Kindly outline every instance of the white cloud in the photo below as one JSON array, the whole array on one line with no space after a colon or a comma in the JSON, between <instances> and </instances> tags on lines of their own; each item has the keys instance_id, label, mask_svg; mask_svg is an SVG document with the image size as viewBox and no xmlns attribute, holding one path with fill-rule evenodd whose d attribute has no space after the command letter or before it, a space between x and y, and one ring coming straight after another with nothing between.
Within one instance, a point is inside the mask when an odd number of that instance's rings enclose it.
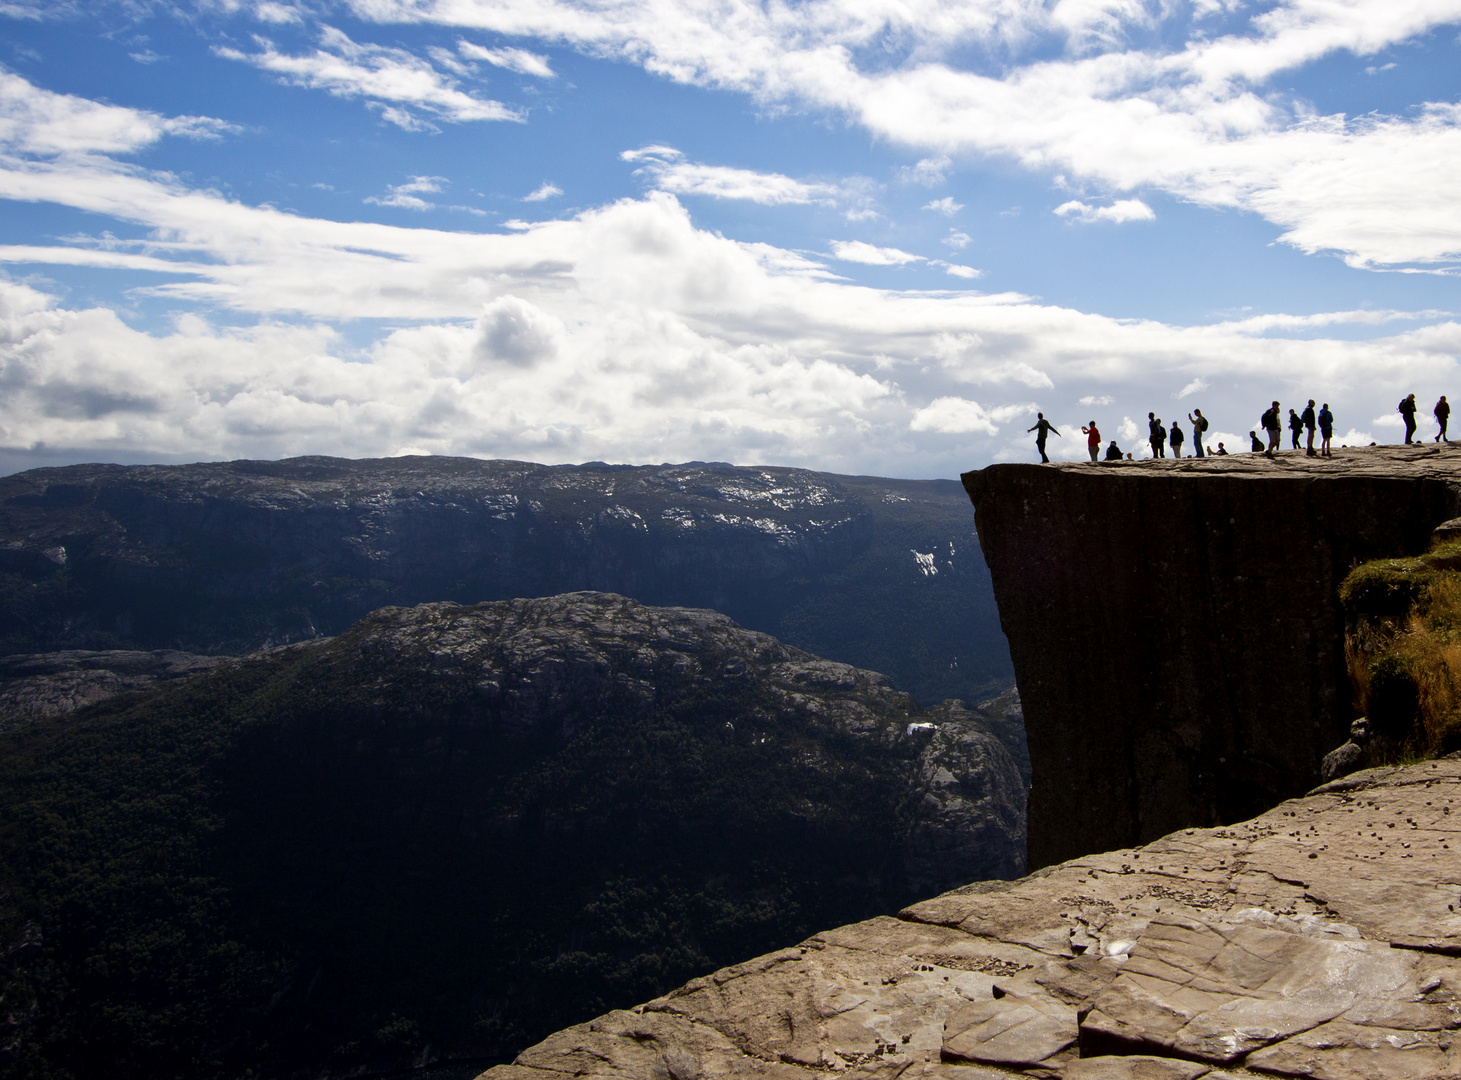
<instances>
[{"instance_id":1,"label":"white cloud","mask_svg":"<svg viewBox=\"0 0 1461 1080\"><path fill-rule=\"evenodd\" d=\"M1183 399L1193 394L1208 390L1210 386L1209 382L1205 379L1201 377L1196 377L1186 384L1177 392L1173 396L1178 399Z\"/></svg>"},{"instance_id":2,"label":"white cloud","mask_svg":"<svg viewBox=\"0 0 1461 1080\"><path fill-rule=\"evenodd\" d=\"M1145 203L1138 199L1118 200L1109 206L1095 206L1076 200L1068 201L1055 209L1054 213L1059 216L1073 216L1076 220L1086 223L1105 221L1119 224L1134 221L1155 220L1155 214Z\"/></svg>"},{"instance_id":3,"label":"white cloud","mask_svg":"<svg viewBox=\"0 0 1461 1080\"><path fill-rule=\"evenodd\" d=\"M941 397L915 412L909 423L910 429L916 431L929 431L947 434L957 434L979 432L992 436L998 434L999 429L985 409L976 401L955 397Z\"/></svg>"},{"instance_id":4,"label":"white cloud","mask_svg":"<svg viewBox=\"0 0 1461 1080\"><path fill-rule=\"evenodd\" d=\"M19 76L0 70L0 152L46 157L83 154L127 154L141 149L166 136L214 137L236 129L232 125L216 119L192 116L166 118L154 113L98 103L84 98L41 90Z\"/></svg>"},{"instance_id":5,"label":"white cloud","mask_svg":"<svg viewBox=\"0 0 1461 1080\"><path fill-rule=\"evenodd\" d=\"M528 195L523 197L523 201L534 202L543 201L563 195L563 190L550 182L545 182Z\"/></svg>"},{"instance_id":6,"label":"white cloud","mask_svg":"<svg viewBox=\"0 0 1461 1080\"><path fill-rule=\"evenodd\" d=\"M276 73L288 84L323 90L337 97L367 99L387 120L410 131L431 126L411 109L434 119L452 122L522 120L521 113L497 101L477 98L459 89L455 81L435 69L431 64L404 49L357 43L336 28L324 27L321 34L321 46L310 54L297 56L280 53L268 39L255 37L258 52L248 53L229 47L215 47L216 54Z\"/></svg>"},{"instance_id":7,"label":"white cloud","mask_svg":"<svg viewBox=\"0 0 1461 1080\"><path fill-rule=\"evenodd\" d=\"M1416 102L1413 113L1320 116L1279 77L1312 62L1341 52L1366 57L1461 19L1457 0L1348 0L1344 3L1290 0L1251 7L1219 0L1200 0L1193 8L1118 0L1009 1L997 4L943 4L928 0L878 6L847 0L788 6L729 0L728 5L664 5L645 0L600 5L581 0L345 0L357 16L379 22L424 22L558 42L598 55L616 56L676 81L743 92L759 103L837 110L882 139L929 155L899 174L908 182L938 183L959 155L998 156L1045 175L1061 173L1114 194L1147 188L1210 207L1235 208L1260 214L1284 229L1282 240L1306 252L1339 251L1355 266L1427 265L1461 258L1461 218L1450 182L1461 169L1461 115L1456 104ZM965 56L995 54L999 66L963 66ZM1219 10L1230 14L1224 25L1200 21Z\"/></svg>"},{"instance_id":8,"label":"white cloud","mask_svg":"<svg viewBox=\"0 0 1461 1080\"><path fill-rule=\"evenodd\" d=\"M635 173L649 176L658 189L679 194L703 195L718 199L741 200L766 205L821 203L832 206L847 193L841 185L797 180L781 174L760 172L732 167L705 165L685 161L683 153L671 147L650 146L620 153L621 160L643 164Z\"/></svg>"},{"instance_id":9,"label":"white cloud","mask_svg":"<svg viewBox=\"0 0 1461 1080\"><path fill-rule=\"evenodd\" d=\"M925 204L922 209L934 211L951 217L963 208L963 204L958 203L951 197L944 197Z\"/></svg>"},{"instance_id":10,"label":"white cloud","mask_svg":"<svg viewBox=\"0 0 1461 1080\"><path fill-rule=\"evenodd\" d=\"M961 231L951 229L948 235L942 241L942 243L957 250L961 250L969 246L972 241L972 237Z\"/></svg>"},{"instance_id":11,"label":"white cloud","mask_svg":"<svg viewBox=\"0 0 1461 1080\"><path fill-rule=\"evenodd\" d=\"M834 257L842 261L879 266L902 265L914 262L923 261L923 257L905 252L895 248L875 246L862 241L832 241L831 246Z\"/></svg>"},{"instance_id":12,"label":"white cloud","mask_svg":"<svg viewBox=\"0 0 1461 1080\"><path fill-rule=\"evenodd\" d=\"M505 48L491 49L463 40L458 42L458 49L461 55L470 59L484 61L498 67L521 74L547 79L557 78L548 62L547 57L518 48Z\"/></svg>"},{"instance_id":13,"label":"white cloud","mask_svg":"<svg viewBox=\"0 0 1461 1080\"><path fill-rule=\"evenodd\" d=\"M1111 405L1114 400L1110 395L1086 395L1077 400L1079 405L1086 406L1095 406L1102 407Z\"/></svg>"},{"instance_id":14,"label":"white cloud","mask_svg":"<svg viewBox=\"0 0 1461 1080\"><path fill-rule=\"evenodd\" d=\"M256 18L261 21L274 24L297 24L303 21L301 14L297 8L290 5L265 0L255 5L253 12Z\"/></svg>"},{"instance_id":15,"label":"white cloud","mask_svg":"<svg viewBox=\"0 0 1461 1080\"><path fill-rule=\"evenodd\" d=\"M949 156L942 155L921 159L915 165L900 167L897 171L898 178L905 183L912 183L927 186L936 186L945 182L947 175L953 164Z\"/></svg>"},{"instance_id":16,"label":"white cloud","mask_svg":"<svg viewBox=\"0 0 1461 1080\"><path fill-rule=\"evenodd\" d=\"M930 264L941 268L948 274L955 277L972 280L983 276L983 271L965 265L948 263L941 260L932 260Z\"/></svg>"},{"instance_id":17,"label":"white cloud","mask_svg":"<svg viewBox=\"0 0 1461 1080\"><path fill-rule=\"evenodd\" d=\"M434 208L435 204L419 198L421 194L439 193L442 189L441 185L446 182L444 177L424 176L415 176L405 184L389 186L389 195L383 198L367 197L364 201L372 204L417 210L426 210Z\"/></svg>"}]
</instances>

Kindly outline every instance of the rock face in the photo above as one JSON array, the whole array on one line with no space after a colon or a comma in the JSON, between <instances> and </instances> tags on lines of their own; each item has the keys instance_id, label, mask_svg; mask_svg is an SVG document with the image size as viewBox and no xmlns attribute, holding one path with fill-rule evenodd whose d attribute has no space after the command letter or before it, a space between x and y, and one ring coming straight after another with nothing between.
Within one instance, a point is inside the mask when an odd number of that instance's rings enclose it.
<instances>
[{"instance_id":1,"label":"rock face","mask_svg":"<svg viewBox=\"0 0 1461 1080\"><path fill-rule=\"evenodd\" d=\"M493 1080L762 1077L792 1080L838 1073L868 1077L985 1080L1014 1076L1084 1080L1219 1080L1276 1075L1346 1080L1461 1076L1461 785L1461 761L1452 758L1401 769L1371 770L1325 786L1238 826L1177 832L1145 847L1077 859L1013 882L969 886L884 917L819 934L801 944L690 982L674 993L559 1033L484 1076Z\"/></svg>"},{"instance_id":2,"label":"rock face","mask_svg":"<svg viewBox=\"0 0 1461 1080\"><path fill-rule=\"evenodd\" d=\"M1422 552L1436 524L1456 516L1461 500L1461 451L1418 447L1337 451L1330 461L1285 454L1271 462L1259 455L1091 465L998 465L964 475L1021 690L1033 776L1028 818L1031 867L1149 840L1179 827L1240 821L1317 784L1324 754L1343 742L1353 714L1343 655L1344 619L1336 589L1355 561Z\"/></svg>"},{"instance_id":3,"label":"rock face","mask_svg":"<svg viewBox=\"0 0 1461 1080\"><path fill-rule=\"evenodd\" d=\"M0 654L79 648L178 649L201 653L235 653L338 633L376 607L446 600L468 603L588 589L617 592L650 604L707 607L822 656L883 672L926 704L953 697L975 701L1012 683L1011 669L966 497L953 481L905 481L700 463L650 467L593 465L550 467L510 461L413 457L362 461L326 458L136 467L93 465L37 470L0 478Z\"/></svg>"},{"instance_id":4,"label":"rock face","mask_svg":"<svg viewBox=\"0 0 1461 1080\"><path fill-rule=\"evenodd\" d=\"M46 717L65 714L125 692L147 689L160 681L188 677L221 663L223 658L197 655L167 650L148 652L117 650L99 651L71 650L40 654L19 654L0 658L0 731Z\"/></svg>"},{"instance_id":5,"label":"rock face","mask_svg":"<svg viewBox=\"0 0 1461 1080\"><path fill-rule=\"evenodd\" d=\"M978 710L952 701L927 711L877 674L807 654L712 611L648 607L614 594L578 593L467 606L445 603L379 610L338 637L278 648L0 734L0 995L10 1019L0 1063L28 1075L180 1077L380 1072L439 1056L504 1057L561 1025L662 992L696 973L971 880L1023 873L1023 787L1017 767ZM126 674L116 655L70 657L113 675ZM192 657L137 660L139 672L187 667ZM13 662L36 686L38 659Z\"/></svg>"}]
</instances>

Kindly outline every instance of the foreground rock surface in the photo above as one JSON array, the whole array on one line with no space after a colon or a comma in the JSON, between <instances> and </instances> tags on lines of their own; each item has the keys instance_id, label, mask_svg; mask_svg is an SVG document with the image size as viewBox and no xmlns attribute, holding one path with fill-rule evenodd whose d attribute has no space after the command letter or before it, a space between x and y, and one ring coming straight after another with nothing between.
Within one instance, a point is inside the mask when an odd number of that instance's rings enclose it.
<instances>
[{"instance_id":1,"label":"foreground rock surface","mask_svg":"<svg viewBox=\"0 0 1461 1080\"><path fill-rule=\"evenodd\" d=\"M565 1030L483 1075L491 1080L550 1080L561 1076L670 1078L855 1076L987 1080L1007 1076L1101 1080L1188 1080L1271 1075L1347 1080L1461 1077L1461 763L1448 760L1358 773L1236 826L1177 832L1144 847L1073 860L1015 882L975 884L879 918L816 935L799 945L718 972L646 1004Z\"/></svg>"},{"instance_id":2,"label":"foreground rock surface","mask_svg":"<svg viewBox=\"0 0 1461 1080\"><path fill-rule=\"evenodd\" d=\"M1461 509L1461 449L1429 446L1337 450L1328 460L1293 453L1104 464L998 465L964 475L1022 695L1034 779L1029 806L1031 867L1152 840L1178 828L1241 821L1319 784L1322 757L1343 742L1354 714L1343 652L1345 622L1337 587L1356 561L1424 552L1433 529Z\"/></svg>"}]
</instances>

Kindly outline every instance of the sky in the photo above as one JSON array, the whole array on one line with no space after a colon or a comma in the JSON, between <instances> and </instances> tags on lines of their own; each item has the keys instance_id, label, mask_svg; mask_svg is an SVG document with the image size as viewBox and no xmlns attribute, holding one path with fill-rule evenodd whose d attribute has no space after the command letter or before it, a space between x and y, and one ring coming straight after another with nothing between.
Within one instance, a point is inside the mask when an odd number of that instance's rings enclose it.
<instances>
[{"instance_id":1,"label":"sky","mask_svg":"<svg viewBox=\"0 0 1461 1080\"><path fill-rule=\"evenodd\" d=\"M428 452L556 463L724 461L906 477L950 476L994 462L1036 460L1030 428L1039 409L1057 426L1051 457L1084 458L1087 421L1141 457L1148 413L1182 423L1195 407L1211 418L1207 441L1242 450L1267 403L1329 402L1340 444L1400 441L1399 398L1416 392L1427 437L1435 397L1461 389L1461 0L761 0L0 0L0 472L81 461L168 462L322 454L369 457Z\"/></svg>"}]
</instances>

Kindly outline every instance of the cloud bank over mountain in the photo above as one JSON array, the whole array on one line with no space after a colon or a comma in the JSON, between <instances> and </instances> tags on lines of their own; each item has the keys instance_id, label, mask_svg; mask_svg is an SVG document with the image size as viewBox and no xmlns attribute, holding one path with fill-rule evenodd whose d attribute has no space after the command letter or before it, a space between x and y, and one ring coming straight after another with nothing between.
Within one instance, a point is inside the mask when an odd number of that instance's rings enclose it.
<instances>
[{"instance_id":1,"label":"cloud bank over mountain","mask_svg":"<svg viewBox=\"0 0 1461 1080\"><path fill-rule=\"evenodd\" d=\"M1389 303L1222 311L1202 320L1116 314L1007 287L967 193L938 194L961 174L1015 175L1045 202L998 214L1031 230L1068 230L1073 244L1142 244L1190 209L1265 221L1277 243L1381 282L1380 270L1452 281L1461 257L1461 110L1452 85L1395 112L1326 113L1284 81L1334 57L1374 58L1407 43L1451 51L1461 1L1173 5L1108 2L705 4L351 0L319 9L283 4L178 6L172 14L199 31L210 64L367 117L425 148L339 212L311 212L242 194L232 182L167 164L190 146L241 144L253 129L237 115L173 112L49 89L40 76L0 70L0 199L10 223L0 250L0 464L95 456L127 459L432 452L564 461L721 459L931 476L1029 452L1024 431L1036 407L1067 426L1099 407L1109 432L1140 432L1146 408L1181 416L1196 403L1234 440L1254 424L1259 398L1327 395L1360 439L1405 389L1444 390L1461 352L1461 325L1435 291L1386 293ZM752 103L765 146L727 143L718 157L671 141L621 144L602 159L628 186L612 197L583 198L583 181L544 155L509 199L531 222L495 209L469 172L425 160L434 142L546 125L573 64L610 62L694 95L733 95ZM882 175L853 168L776 167L771 129L792 114L816 115L906 155ZM744 213L796 215L844 235L774 234ZM12 3L0 17L40 24L77 14ZM77 284L126 274L124 301ZM1066 435L1051 452L1083 457L1083 439ZM28 227L45 214L66 214L67 230ZM1205 252L1173 247L1172 257L1200 262Z\"/></svg>"}]
</instances>

